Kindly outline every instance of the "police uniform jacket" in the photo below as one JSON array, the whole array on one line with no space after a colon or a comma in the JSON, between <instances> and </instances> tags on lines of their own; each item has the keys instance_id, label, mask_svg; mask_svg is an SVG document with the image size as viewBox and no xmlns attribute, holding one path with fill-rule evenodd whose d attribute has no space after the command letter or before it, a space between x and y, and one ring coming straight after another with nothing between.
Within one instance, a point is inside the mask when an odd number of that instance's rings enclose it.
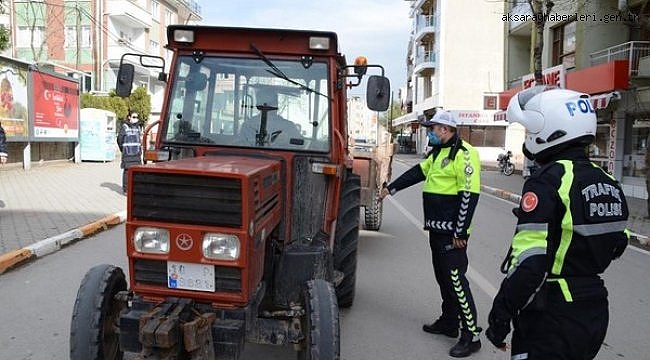
<instances>
[{"instance_id":1,"label":"police uniform jacket","mask_svg":"<svg viewBox=\"0 0 650 360\"><path fill-rule=\"evenodd\" d=\"M445 144L433 147L425 160L408 170L387 187L391 194L424 180L423 189L423 202L425 222L425 229L433 232L452 235L456 238L469 239L471 220L478 202L480 191L480 161L478 153L470 144L462 140L456 135Z\"/></svg>"},{"instance_id":2,"label":"police uniform jacket","mask_svg":"<svg viewBox=\"0 0 650 360\"><path fill-rule=\"evenodd\" d=\"M123 123L117 137L117 142L121 152L122 152L121 167L125 169L133 165L142 164L141 128L139 124L133 124L127 121Z\"/></svg>"},{"instance_id":3,"label":"police uniform jacket","mask_svg":"<svg viewBox=\"0 0 650 360\"><path fill-rule=\"evenodd\" d=\"M509 254L501 269L507 274L494 301L493 310L496 317L501 320L508 320L530 305L534 309L549 303L561 304L567 302L577 302L606 297L607 291L599 275L606 269L612 260L620 256L628 244L628 234L626 228L628 209L625 197L620 185L615 178L587 159L584 148L574 148L565 151L562 157L549 162L531 176L524 184L520 205L517 212L518 222Z\"/></svg>"}]
</instances>

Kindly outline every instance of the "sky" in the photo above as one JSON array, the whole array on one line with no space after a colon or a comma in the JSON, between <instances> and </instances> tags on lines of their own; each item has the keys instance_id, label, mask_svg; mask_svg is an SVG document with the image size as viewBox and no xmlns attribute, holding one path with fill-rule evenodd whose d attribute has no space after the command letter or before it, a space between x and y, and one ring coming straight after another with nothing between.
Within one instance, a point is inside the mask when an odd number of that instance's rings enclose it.
<instances>
[{"instance_id":1,"label":"sky","mask_svg":"<svg viewBox=\"0 0 650 360\"><path fill-rule=\"evenodd\" d=\"M406 76L406 55L412 20L409 16L411 2L402 0L278 0L243 0L231 1L197 0L202 8L202 25L277 28L332 31L337 32L340 52L345 55L350 65L357 56L365 56L370 64L378 64L384 67L386 76L390 79L391 88L397 97L398 89L405 86ZM369 69L369 74L378 74L373 72Z\"/></svg>"}]
</instances>

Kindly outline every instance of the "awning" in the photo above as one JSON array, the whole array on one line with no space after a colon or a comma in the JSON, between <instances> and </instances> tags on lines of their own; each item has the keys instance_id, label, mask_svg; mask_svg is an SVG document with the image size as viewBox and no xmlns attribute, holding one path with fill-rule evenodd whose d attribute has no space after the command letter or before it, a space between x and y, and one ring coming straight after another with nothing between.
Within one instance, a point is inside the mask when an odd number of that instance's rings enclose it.
<instances>
[{"instance_id":1,"label":"awning","mask_svg":"<svg viewBox=\"0 0 650 360\"><path fill-rule=\"evenodd\" d=\"M616 91L612 92L604 93L602 94L590 95L590 99L594 110L605 109L610 104L611 100L616 99L614 100L620 99L620 93Z\"/></svg>"},{"instance_id":2,"label":"awning","mask_svg":"<svg viewBox=\"0 0 650 360\"><path fill-rule=\"evenodd\" d=\"M620 99L620 93L617 91L612 91L614 92L602 93L603 94L590 95L590 99L592 106L594 110L603 109L607 108L611 101L614 100ZM504 110L498 112L494 114L494 121L507 121L506 116L506 111Z\"/></svg>"},{"instance_id":3,"label":"awning","mask_svg":"<svg viewBox=\"0 0 650 360\"><path fill-rule=\"evenodd\" d=\"M410 123L411 122L415 122L418 120L417 116L415 112L410 112L412 113L409 113L399 117L392 120L392 126L398 126L404 124Z\"/></svg>"}]
</instances>

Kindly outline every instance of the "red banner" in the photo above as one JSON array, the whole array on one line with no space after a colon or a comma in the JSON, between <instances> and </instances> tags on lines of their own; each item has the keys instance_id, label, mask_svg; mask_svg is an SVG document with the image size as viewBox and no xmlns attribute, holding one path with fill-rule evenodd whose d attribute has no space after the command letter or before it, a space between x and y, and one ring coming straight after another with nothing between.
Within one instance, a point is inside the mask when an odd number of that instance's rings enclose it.
<instances>
[{"instance_id":1,"label":"red banner","mask_svg":"<svg viewBox=\"0 0 650 360\"><path fill-rule=\"evenodd\" d=\"M37 71L32 71L32 87L34 110L34 137L39 138L78 138L79 134L79 83L71 79L69 80Z\"/></svg>"}]
</instances>

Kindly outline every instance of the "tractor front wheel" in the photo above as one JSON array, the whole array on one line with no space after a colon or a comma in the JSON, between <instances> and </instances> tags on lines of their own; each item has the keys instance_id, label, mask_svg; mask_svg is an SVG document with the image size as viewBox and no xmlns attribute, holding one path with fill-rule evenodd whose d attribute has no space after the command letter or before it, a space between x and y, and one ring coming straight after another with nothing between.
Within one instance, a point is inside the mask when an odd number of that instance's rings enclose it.
<instances>
[{"instance_id":1,"label":"tractor front wheel","mask_svg":"<svg viewBox=\"0 0 650 360\"><path fill-rule=\"evenodd\" d=\"M127 304L115 300L115 296L118 292L126 290L127 286L124 273L121 268L105 264L92 267L84 277L79 288L73 310L70 331L70 359L75 360L118 360L124 357L119 345L119 334L118 325L120 312Z\"/></svg>"},{"instance_id":2,"label":"tractor front wheel","mask_svg":"<svg viewBox=\"0 0 650 360\"><path fill-rule=\"evenodd\" d=\"M301 349L298 353L298 360L338 360L340 357L340 335L339 312L335 292L331 283L321 279L308 281L305 293L305 312L302 324L303 332L305 337L301 345Z\"/></svg>"}]
</instances>

